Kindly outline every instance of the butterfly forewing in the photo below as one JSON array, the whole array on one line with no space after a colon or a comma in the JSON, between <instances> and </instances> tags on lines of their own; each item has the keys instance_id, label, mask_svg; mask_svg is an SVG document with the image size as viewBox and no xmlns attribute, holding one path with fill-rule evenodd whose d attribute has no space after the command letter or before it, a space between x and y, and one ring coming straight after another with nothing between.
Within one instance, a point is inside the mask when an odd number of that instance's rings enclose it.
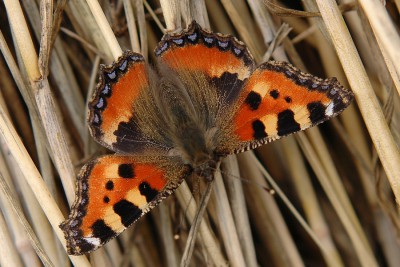
<instances>
[{"instance_id":1,"label":"butterfly forewing","mask_svg":"<svg viewBox=\"0 0 400 267\"><path fill-rule=\"evenodd\" d=\"M244 82L255 68L255 64L252 56L245 45L232 36L209 32L204 30L194 21L188 28L179 34L172 35L168 34L164 36L162 40L156 48L155 53L161 63L177 71L178 74L184 72L189 71L193 73L201 73L208 77L208 82L218 91L220 100L228 104L233 104L239 94Z\"/></svg>"},{"instance_id":2,"label":"butterfly forewing","mask_svg":"<svg viewBox=\"0 0 400 267\"><path fill-rule=\"evenodd\" d=\"M138 102L143 96L148 94L149 88L149 77L152 69L145 63L142 55L127 51L111 66L101 66L99 82L93 98L89 105L89 124L92 135L100 144L116 152L140 155L150 150L157 151L154 153L164 153L166 149L165 144L159 142L145 132L140 126L138 119L141 115L134 109L134 103Z\"/></svg>"}]
</instances>

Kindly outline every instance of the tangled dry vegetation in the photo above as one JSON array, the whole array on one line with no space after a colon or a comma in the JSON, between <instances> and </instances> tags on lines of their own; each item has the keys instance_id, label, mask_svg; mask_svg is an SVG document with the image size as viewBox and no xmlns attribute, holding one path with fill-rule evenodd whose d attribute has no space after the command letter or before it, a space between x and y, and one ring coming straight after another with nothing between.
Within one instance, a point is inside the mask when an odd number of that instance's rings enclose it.
<instances>
[{"instance_id":1,"label":"tangled dry vegetation","mask_svg":"<svg viewBox=\"0 0 400 267\"><path fill-rule=\"evenodd\" d=\"M269 58L290 62L301 69L322 77L336 77L355 93L356 101L339 117L320 126L267 145L257 150L230 157L222 163L222 178L218 176L201 225L189 266L398 266L400 259L400 225L398 207L400 199L399 113L400 74L399 1L364 0L360 1L339 0L339 7L334 0L275 1L268 0L196 0L190 1L168 0L35 0L3 0L0 4L0 167L0 266L179 266L189 239L188 233L196 212L195 199L190 192L200 195L205 189L190 179L170 198L110 243L88 256L68 256L65 251L65 240L58 226L68 214L73 199L76 173L86 160L108 152L94 142L88 132L86 117L86 102L95 86L100 63L112 63L126 48L141 53L150 61L154 59L153 50L163 33L182 29L194 19L205 27L218 32L233 34L246 43L258 64ZM277 194L271 195L264 187L274 188ZM250 182L243 182L236 177L242 177Z\"/></svg>"}]
</instances>

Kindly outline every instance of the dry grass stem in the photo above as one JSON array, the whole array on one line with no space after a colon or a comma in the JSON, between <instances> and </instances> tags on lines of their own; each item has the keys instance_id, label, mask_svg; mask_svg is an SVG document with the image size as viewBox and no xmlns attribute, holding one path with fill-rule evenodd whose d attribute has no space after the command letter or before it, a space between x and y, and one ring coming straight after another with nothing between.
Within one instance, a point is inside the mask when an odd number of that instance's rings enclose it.
<instances>
[{"instance_id":1,"label":"dry grass stem","mask_svg":"<svg viewBox=\"0 0 400 267\"><path fill-rule=\"evenodd\" d=\"M297 248L296 247L282 216L273 197L265 192L262 188L245 188L245 192L247 193L247 199L248 203L253 203L249 207L250 218L257 218L252 221L261 241L265 244L262 246L270 252L270 261L273 265L280 266L294 266L299 267L304 266L304 263ZM268 188L268 186L262 173L263 166L261 170L255 163L259 161L249 152L238 155L240 169L242 176L249 178L256 183Z\"/></svg>"},{"instance_id":2,"label":"dry grass stem","mask_svg":"<svg viewBox=\"0 0 400 267\"><path fill-rule=\"evenodd\" d=\"M336 4L332 1L322 1L318 0L317 2L323 18L342 64L345 72L349 78L349 82L356 96L357 102L376 149L387 175L397 202L400 204L400 153L386 122L380 106L364 68L341 15Z\"/></svg>"},{"instance_id":3,"label":"dry grass stem","mask_svg":"<svg viewBox=\"0 0 400 267\"><path fill-rule=\"evenodd\" d=\"M0 173L0 186L2 193L8 201L8 205L10 205L13 209L17 216L20 222L24 227L24 229L26 232L30 240L32 245L43 264L45 267L55 266L51 261L47 254L39 242L38 238L35 235L28 222L23 214L22 210L20 208L18 204L17 206L14 200L13 202L13 197L10 193L9 194L10 190L4 179L3 175ZM9 264L4 265L8 267Z\"/></svg>"},{"instance_id":4,"label":"dry grass stem","mask_svg":"<svg viewBox=\"0 0 400 267\"><path fill-rule=\"evenodd\" d=\"M174 241L173 227L170 215L170 211L168 206L164 204L161 204L159 209L160 211L160 222L162 222L161 228L162 234L162 239L165 251L166 257L167 266L169 267L178 266L179 259L177 257L176 249Z\"/></svg>"},{"instance_id":5,"label":"dry grass stem","mask_svg":"<svg viewBox=\"0 0 400 267\"><path fill-rule=\"evenodd\" d=\"M228 258L231 266L236 266L238 267L246 265L239 241L239 239L232 212L228 199L226 190L223 182L222 177L220 172L216 172L215 177L215 184L214 195L216 202L216 208L217 218Z\"/></svg>"},{"instance_id":6,"label":"dry grass stem","mask_svg":"<svg viewBox=\"0 0 400 267\"><path fill-rule=\"evenodd\" d=\"M131 0L123 0L125 13L126 16L129 33L131 46L132 51L140 53L140 48L137 30L135 22L135 18L132 6Z\"/></svg>"},{"instance_id":7,"label":"dry grass stem","mask_svg":"<svg viewBox=\"0 0 400 267\"><path fill-rule=\"evenodd\" d=\"M17 267L21 267L23 266L22 262L19 257L18 253L14 245L7 226L3 216L0 212L0 240L3 240L0 244L0 263L2 266Z\"/></svg>"},{"instance_id":8,"label":"dry grass stem","mask_svg":"<svg viewBox=\"0 0 400 267\"><path fill-rule=\"evenodd\" d=\"M102 33L109 48L112 53L114 60L115 60L122 55L122 51L118 42L114 35L114 34L100 6L98 1L96 0L86 0L86 2L90 9L93 15L95 20L99 26L100 30Z\"/></svg>"},{"instance_id":9,"label":"dry grass stem","mask_svg":"<svg viewBox=\"0 0 400 267\"><path fill-rule=\"evenodd\" d=\"M254 245L254 241L252 237L248 213L246 206L245 197L242 185L242 181L236 178L240 177L240 172L236 156L231 155L222 162L222 168L227 170L229 172L222 172L226 186L228 190L230 199L230 204L234 218L235 223L239 240L243 253L246 264L244 265L251 267L257 266L257 262L256 253Z\"/></svg>"},{"instance_id":10,"label":"dry grass stem","mask_svg":"<svg viewBox=\"0 0 400 267\"><path fill-rule=\"evenodd\" d=\"M12 29L15 33L15 40L21 52L21 56L24 60L25 68L29 77L33 80L37 80L40 78L40 74L39 69L37 64L38 60L37 54L35 49L33 43L26 40L31 40L31 36L30 34L23 15L22 16L23 12L19 3L20 2L9 0L5 0L4 4L6 8L9 20L10 25Z\"/></svg>"},{"instance_id":11,"label":"dry grass stem","mask_svg":"<svg viewBox=\"0 0 400 267\"><path fill-rule=\"evenodd\" d=\"M211 263L217 266L225 266L226 262L219 248L217 241L213 235L211 230L207 224L203 220L199 227L199 233L204 245L207 252L210 258ZM176 194L178 200L181 206L186 213L187 220L190 222L193 222L197 211L197 205L191 193L189 188L184 181L181 186L177 189Z\"/></svg>"},{"instance_id":12,"label":"dry grass stem","mask_svg":"<svg viewBox=\"0 0 400 267\"><path fill-rule=\"evenodd\" d=\"M6 116L2 108L0 106L0 133L5 142L9 147L10 152L14 159L18 159L20 166L24 166L21 170L26 181L32 190L51 224L61 243L65 244L64 236L61 230L57 227L64 219L62 214L47 188L40 174L23 145L16 132L12 127L12 124ZM70 256L71 261L84 266L89 265L84 256Z\"/></svg>"},{"instance_id":13,"label":"dry grass stem","mask_svg":"<svg viewBox=\"0 0 400 267\"><path fill-rule=\"evenodd\" d=\"M293 179L294 185L302 204L306 219L316 237L319 241L322 248L327 265L332 267L337 266L344 266L343 262L332 238L330 230L325 218L324 218L321 207L318 201L317 195L312 185L311 180L303 160L300 150L295 142L294 138L287 138L286 140L282 140L282 145L284 154L288 159L289 170Z\"/></svg>"},{"instance_id":14,"label":"dry grass stem","mask_svg":"<svg viewBox=\"0 0 400 267\"><path fill-rule=\"evenodd\" d=\"M52 41L53 11L53 0L45 0L40 2L40 13L42 20L42 24L40 49L38 62L39 66L39 70L42 77L47 77L49 72L48 67L50 55Z\"/></svg>"},{"instance_id":15,"label":"dry grass stem","mask_svg":"<svg viewBox=\"0 0 400 267\"><path fill-rule=\"evenodd\" d=\"M360 262L362 266L379 266L375 260L371 255L371 250L361 229L358 223L352 224L356 222L350 220L354 217L348 214L352 214L351 210L347 209L350 208L342 203L343 199L339 199L341 194L340 190L335 190L331 180L329 180L329 176L323 168L323 164L321 163L315 151L313 151L311 145L307 139L303 134L299 134L297 138L308 160L315 172L330 201L335 208L336 212L348 234L352 242Z\"/></svg>"},{"instance_id":16,"label":"dry grass stem","mask_svg":"<svg viewBox=\"0 0 400 267\"><path fill-rule=\"evenodd\" d=\"M164 19L166 23L166 31L168 32L175 31L183 28L181 26L180 5L180 1L178 0L160 0L161 7L163 12Z\"/></svg>"},{"instance_id":17,"label":"dry grass stem","mask_svg":"<svg viewBox=\"0 0 400 267\"><path fill-rule=\"evenodd\" d=\"M7 169L6 163L2 152L0 155L0 169L3 177L10 190L9 194L13 195L13 202L9 202L5 194L0 194L0 207L2 212L5 217L7 224L9 233L13 238L13 247L8 249L12 250L16 249L19 254L15 259L18 264L19 256L26 266L29 262L33 265L39 265L40 261L37 256L22 225L19 221L18 217L14 211L12 204L22 206L19 202L15 188L12 182L10 174Z\"/></svg>"},{"instance_id":18,"label":"dry grass stem","mask_svg":"<svg viewBox=\"0 0 400 267\"><path fill-rule=\"evenodd\" d=\"M199 228L203 219L204 213L206 211L207 205L211 195L214 184L214 180L207 183L206 188L199 202L199 208L195 216L190 229L185 247L181 260L180 267L186 267L190 266L196 240L196 237L199 231ZM218 177L213 178L218 180Z\"/></svg>"},{"instance_id":19,"label":"dry grass stem","mask_svg":"<svg viewBox=\"0 0 400 267\"><path fill-rule=\"evenodd\" d=\"M248 152L247 156L250 159L256 164L259 170L263 175L279 197L280 197L287 207L296 218L298 221L307 232L316 244L323 250L324 248L320 243L320 241L304 219L298 211L290 201L285 194L271 176L257 159L254 154Z\"/></svg>"},{"instance_id":20,"label":"dry grass stem","mask_svg":"<svg viewBox=\"0 0 400 267\"><path fill-rule=\"evenodd\" d=\"M387 53L390 59L389 63L391 66L393 61L393 64L398 76L400 72L400 67L398 63L400 60L400 52L398 48L400 45L400 37L398 31L390 18L388 13L385 9L383 4L377 0L366 0L359 3L368 18L370 23L379 43L382 44L384 53L385 54ZM400 94L400 91L397 92Z\"/></svg>"},{"instance_id":21,"label":"dry grass stem","mask_svg":"<svg viewBox=\"0 0 400 267\"><path fill-rule=\"evenodd\" d=\"M159 19L151 7L146 0L143 0L143 3L146 9L152 17L156 23L159 29L165 34L167 31L160 21ZM171 23L172 25L172 22Z\"/></svg>"}]
</instances>

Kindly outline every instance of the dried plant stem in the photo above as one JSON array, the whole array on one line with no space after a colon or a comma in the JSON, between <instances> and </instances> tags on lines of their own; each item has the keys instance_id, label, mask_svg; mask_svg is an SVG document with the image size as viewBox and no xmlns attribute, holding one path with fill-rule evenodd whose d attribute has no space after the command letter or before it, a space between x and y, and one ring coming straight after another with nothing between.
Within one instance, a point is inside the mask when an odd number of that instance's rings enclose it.
<instances>
[{"instance_id":1,"label":"dried plant stem","mask_svg":"<svg viewBox=\"0 0 400 267\"><path fill-rule=\"evenodd\" d=\"M173 31L181 29L181 25L180 6L180 0L160 0L160 2L163 12L164 17L166 24L166 31Z\"/></svg>"},{"instance_id":2,"label":"dried plant stem","mask_svg":"<svg viewBox=\"0 0 400 267\"><path fill-rule=\"evenodd\" d=\"M42 0L40 3L40 8L41 12L40 12L42 24L40 43L39 57L38 62L39 66L39 70L42 77L48 77L48 67L52 40L52 36L53 10L53 0Z\"/></svg>"},{"instance_id":3,"label":"dried plant stem","mask_svg":"<svg viewBox=\"0 0 400 267\"><path fill-rule=\"evenodd\" d=\"M127 21L128 28L131 46L132 51L139 53L140 53L140 48L138 35L136 26L135 21L135 17L133 11L131 0L123 0L125 14Z\"/></svg>"},{"instance_id":4,"label":"dried plant stem","mask_svg":"<svg viewBox=\"0 0 400 267\"><path fill-rule=\"evenodd\" d=\"M31 188L42 208L53 228L57 236L65 248L65 241L64 236L61 230L58 226L64 219L64 218L56 203L50 194L40 174L22 143L11 123L3 111L2 107L0 107L0 134L1 136L9 147L11 155L15 158L22 167L21 170L26 181ZM75 264L82 264L76 266L90 266L85 256L70 256L71 261Z\"/></svg>"},{"instance_id":5,"label":"dried plant stem","mask_svg":"<svg viewBox=\"0 0 400 267\"><path fill-rule=\"evenodd\" d=\"M276 192L295 217L302 226L313 240L319 247L324 253L324 247L321 245L319 240L315 234L301 215L290 201L271 176L257 159L253 153L248 153L248 157L252 159L258 168L267 180L268 182Z\"/></svg>"},{"instance_id":6,"label":"dried plant stem","mask_svg":"<svg viewBox=\"0 0 400 267\"><path fill-rule=\"evenodd\" d=\"M49 258L40 243L36 236L35 236L33 231L25 217L22 211L18 206L13 199L13 197L10 193L11 191L5 181L4 177L2 173L0 173L0 188L2 192L2 193L7 199L9 203L12 207L17 216L24 228L31 242L42 262L45 266L54 266L54 265Z\"/></svg>"},{"instance_id":7,"label":"dried plant stem","mask_svg":"<svg viewBox=\"0 0 400 267\"><path fill-rule=\"evenodd\" d=\"M250 215L253 219L252 222L256 230L256 234L258 238L268 250L271 256L270 261L277 266L303 267L304 263L289 232L289 230L282 216L274 199L270 194L266 193L264 189L255 187L244 187L246 194L248 203L252 203L248 206ZM263 175L264 167L260 170L259 166L261 165L255 157L252 152L238 154L240 170L242 174L246 178L248 178L265 188L269 187ZM253 166L257 163L256 167Z\"/></svg>"},{"instance_id":8,"label":"dried plant stem","mask_svg":"<svg viewBox=\"0 0 400 267\"><path fill-rule=\"evenodd\" d=\"M225 159L222 163L224 169L227 169L229 173L222 173L225 179L226 186L229 191L230 200L231 208L233 214L239 240L240 244L242 248L244 257L246 262L246 266L250 267L254 267L258 266L255 248L250 227L249 217L248 215L242 181L233 177L240 177L239 167L236 156L231 155Z\"/></svg>"},{"instance_id":9,"label":"dried plant stem","mask_svg":"<svg viewBox=\"0 0 400 267\"><path fill-rule=\"evenodd\" d=\"M90 254L90 262L94 265L92 266L101 267L105 267L112 266L112 265L108 256L107 257L106 248L104 247L101 248L95 251Z\"/></svg>"},{"instance_id":10,"label":"dried plant stem","mask_svg":"<svg viewBox=\"0 0 400 267\"><path fill-rule=\"evenodd\" d=\"M20 254L20 256L25 264L26 265L29 263L33 265L39 265L40 263L35 251L34 250L25 231L16 214L13 210L11 203L7 200L6 195L0 193L0 208L5 217L7 221L9 233L13 236L13 240L16 248ZM19 199L15 196L19 196L18 195L12 182L12 179L8 170L4 156L4 151L0 155L0 169L5 181L11 190L8 192L14 196L13 200L15 204L21 206Z\"/></svg>"},{"instance_id":11,"label":"dried plant stem","mask_svg":"<svg viewBox=\"0 0 400 267\"><path fill-rule=\"evenodd\" d=\"M4 0L4 4L8 15L9 22L14 33L16 33L15 40L20 51L21 57L25 59L24 62L26 71L29 77L30 77L34 80L38 80L40 78L40 74L39 69L37 64L38 58L34 45L31 41L31 37L23 15L21 16L23 13L19 2L11 0Z\"/></svg>"},{"instance_id":12,"label":"dried plant stem","mask_svg":"<svg viewBox=\"0 0 400 267\"><path fill-rule=\"evenodd\" d=\"M200 225L204 215L204 213L206 210L207 205L210 198L214 183L215 179L207 183L206 188L206 189L203 194L199 204L199 208L194 218L193 224L191 226L188 236L185 249L182 257L180 265L181 267L185 267L189 266L192 256L194 249L194 248L196 241L196 237L198 233Z\"/></svg>"},{"instance_id":13,"label":"dried plant stem","mask_svg":"<svg viewBox=\"0 0 400 267\"><path fill-rule=\"evenodd\" d=\"M191 9L191 5L192 6L190 1L184 0L186 1L181 1L180 12L180 16L181 14L184 25L186 25L190 24L193 19L193 14Z\"/></svg>"},{"instance_id":14,"label":"dried plant stem","mask_svg":"<svg viewBox=\"0 0 400 267\"><path fill-rule=\"evenodd\" d=\"M329 188L334 191L338 199L341 203L345 210L352 224L355 228L360 238L364 244L368 246L368 242L366 238L360 223L352 206L349 197L346 193L344 185L335 166L334 162L329 153L329 150L324 141L318 128L313 128L303 133L301 133L300 138L303 138L306 134L310 143L313 147L313 152L315 152L315 158L319 159L320 166L329 178L330 186Z\"/></svg>"},{"instance_id":15,"label":"dried plant stem","mask_svg":"<svg viewBox=\"0 0 400 267\"><path fill-rule=\"evenodd\" d=\"M245 262L239 241L239 239L233 218L226 191L222 179L221 173L217 172L215 175L215 185L214 196L216 200L216 211L218 222L224 244L228 257L231 266L237 266L235 267L246 266Z\"/></svg>"},{"instance_id":16,"label":"dried plant stem","mask_svg":"<svg viewBox=\"0 0 400 267\"><path fill-rule=\"evenodd\" d=\"M204 221L200 223L199 232L205 248L207 252L210 257L211 262L216 266L225 266L226 262L223 256L219 246L213 235L209 226L208 226ZM176 195L181 207L186 210L186 214L187 220L191 222L194 221L195 216L198 209L193 197L188 186L185 180L181 185L176 191Z\"/></svg>"},{"instance_id":17,"label":"dried plant stem","mask_svg":"<svg viewBox=\"0 0 400 267\"><path fill-rule=\"evenodd\" d=\"M50 146L52 154L52 159L56 166L62 181L69 204L72 204L75 197L73 180L74 181L75 174L70 155L69 149L66 142L59 120L55 111L55 106L47 79L34 81L31 84L34 89L35 96L41 119L43 123Z\"/></svg>"},{"instance_id":18,"label":"dried plant stem","mask_svg":"<svg viewBox=\"0 0 400 267\"><path fill-rule=\"evenodd\" d=\"M87 3L105 39L110 49L113 56L114 60L116 60L122 55L122 51L118 42L114 35L114 34L97 0L86 0Z\"/></svg>"},{"instance_id":19,"label":"dried plant stem","mask_svg":"<svg viewBox=\"0 0 400 267\"><path fill-rule=\"evenodd\" d=\"M14 245L12 239L8 230L7 225L1 212L0 213L0 241L1 239L0 246L0 265L2 266L15 267L22 267L23 265Z\"/></svg>"},{"instance_id":20,"label":"dried plant stem","mask_svg":"<svg viewBox=\"0 0 400 267\"><path fill-rule=\"evenodd\" d=\"M143 1L144 6L149 13L152 17L154 21L155 21L159 28L163 33L164 34L166 33L166 29L165 28L162 24L160 20L159 20L157 16L151 7L147 2L148 1L144 0Z\"/></svg>"},{"instance_id":21,"label":"dried plant stem","mask_svg":"<svg viewBox=\"0 0 400 267\"><path fill-rule=\"evenodd\" d=\"M325 253L323 253L327 266L334 267L344 266L339 253L336 248L330 232L329 227L323 215L322 210L311 182L311 178L307 171L303 158L294 138L288 137L281 141L285 158L287 158L288 168L293 180L294 187L302 204L303 210L308 222L315 233L321 244L324 248Z\"/></svg>"},{"instance_id":22,"label":"dried plant stem","mask_svg":"<svg viewBox=\"0 0 400 267\"><path fill-rule=\"evenodd\" d=\"M61 213L46 187L43 180L20 140L11 123L2 110L0 124L1 132L6 144L8 145L12 155L19 163L24 177L34 193L58 237L65 247L65 241L62 231L57 227L64 219ZM16 42L20 52L29 78L38 102L50 98L50 92L46 90L39 90L38 85L46 84L47 80L41 80L40 74L38 68L38 58L32 42L30 36L19 2L15 1L4 1ZM57 139L49 138L50 144L54 152L57 151L54 156L55 163L63 180L66 192L72 203L73 195L72 177L74 176L72 165L69 161L68 153L60 129L55 129L57 134L53 135L54 132L48 131L48 136L57 136ZM53 127L60 127L55 116L53 106L44 105L39 108L41 115L48 115L56 120L46 120L46 117L42 118L46 131ZM88 265L86 258L82 257L71 257L72 261L77 264ZM39 89L49 89L47 85Z\"/></svg>"},{"instance_id":23,"label":"dried plant stem","mask_svg":"<svg viewBox=\"0 0 400 267\"><path fill-rule=\"evenodd\" d=\"M166 266L171 267L179 266L178 265L178 261L176 253L176 249L175 242L173 236L173 230L172 232L173 226L171 221L170 210L167 204L161 203L159 207L160 214L160 218L161 226L160 225L161 230L163 243L166 256L166 262L167 262Z\"/></svg>"},{"instance_id":24,"label":"dried plant stem","mask_svg":"<svg viewBox=\"0 0 400 267\"><path fill-rule=\"evenodd\" d=\"M320 182L325 192L333 206L345 229L354 247L357 257L361 264L361 266L369 267L378 266L377 262L376 262L368 243L360 228L354 220L352 220L352 216L349 216L349 212L346 208L337 192L329 179L329 177L323 167L323 163L318 160L317 153L313 149L304 134L298 134L297 136L300 144Z\"/></svg>"},{"instance_id":25,"label":"dried plant stem","mask_svg":"<svg viewBox=\"0 0 400 267\"><path fill-rule=\"evenodd\" d=\"M388 53L387 54L390 59L390 66L394 62L393 66L399 76L400 73L400 49L399 51L400 43L400 37L398 31L390 18L388 13L384 6L380 1L376 0L364 0L359 2L360 7L361 6L365 13L371 25L377 40L380 45L382 45L384 54ZM397 87L398 91L398 94L400 94L400 88Z\"/></svg>"},{"instance_id":26,"label":"dried plant stem","mask_svg":"<svg viewBox=\"0 0 400 267\"><path fill-rule=\"evenodd\" d=\"M58 170L65 189L66 195L70 203L73 201L74 195L73 177L75 176L67 145L57 117L55 113L54 104L47 79L43 79L40 75L38 64L38 58L22 12L19 2L6 0L5 4L9 19L15 38L17 47L21 54L21 57L27 72L29 81L33 91L44 128L48 137L53 160Z\"/></svg>"},{"instance_id":27,"label":"dried plant stem","mask_svg":"<svg viewBox=\"0 0 400 267\"><path fill-rule=\"evenodd\" d=\"M371 137L386 173L397 202L400 206L400 155L396 144L391 134L374 91L354 45L335 1L331 0L317 0L318 5L323 19L330 35L350 84L356 96L357 102Z\"/></svg>"},{"instance_id":28,"label":"dried plant stem","mask_svg":"<svg viewBox=\"0 0 400 267\"><path fill-rule=\"evenodd\" d=\"M102 32L99 27L88 5L85 1L79 0L70 0L66 11L72 22L74 26L76 32L89 42L95 44L95 47L105 56L108 61L111 61L113 58L110 48L104 37ZM91 52L87 50L88 56L93 56Z\"/></svg>"},{"instance_id":29,"label":"dried plant stem","mask_svg":"<svg viewBox=\"0 0 400 267\"><path fill-rule=\"evenodd\" d=\"M146 22L144 10L143 1L141 0L135 0L135 9L137 13L138 26L139 28L140 34L140 43L141 53L147 61L148 57L148 42L147 37Z\"/></svg>"},{"instance_id":30,"label":"dried plant stem","mask_svg":"<svg viewBox=\"0 0 400 267\"><path fill-rule=\"evenodd\" d=\"M34 247L36 251L45 252L47 256L54 265L57 265L58 262L56 242L55 242L53 233L52 228L47 219L28 184L24 181L23 176L16 161L11 157L7 157L6 159L8 163L10 171L15 179L14 183L20 192L23 196L22 200L23 204L27 211L27 215L31 219L29 223L33 226L24 226L27 231L33 228L40 242L41 247L44 247L39 249ZM21 210L20 212L22 213L22 205L17 205L20 203L16 203L13 207ZM15 198L19 195L16 192L11 195ZM34 242L33 241L32 245L34 246L38 243ZM34 233L28 232L29 235L34 235ZM9 185L13 185L11 182Z\"/></svg>"}]
</instances>

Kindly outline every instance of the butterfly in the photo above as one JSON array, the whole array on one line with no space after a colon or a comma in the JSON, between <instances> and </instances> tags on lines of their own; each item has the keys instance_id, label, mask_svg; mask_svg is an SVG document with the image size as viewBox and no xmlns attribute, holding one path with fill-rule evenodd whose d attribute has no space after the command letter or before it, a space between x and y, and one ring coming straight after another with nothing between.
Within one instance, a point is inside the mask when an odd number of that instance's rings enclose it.
<instances>
[{"instance_id":1,"label":"butterfly","mask_svg":"<svg viewBox=\"0 0 400 267\"><path fill-rule=\"evenodd\" d=\"M271 61L256 66L252 56L244 43L231 36L206 31L193 21L188 28L177 34L165 34L155 50L155 66L148 65L141 54L128 51L110 66L101 66L99 82L89 106L88 120L91 134L98 143L116 153L89 161L79 173L77 183L77 195L68 219L60 225L66 237L68 253L78 255L93 251L116 236L174 192L184 179L192 175L211 181L218 162L228 155L242 152L321 123L341 113L355 98L352 92L342 87L335 78L321 79L300 71L288 63Z\"/></svg>"}]
</instances>

